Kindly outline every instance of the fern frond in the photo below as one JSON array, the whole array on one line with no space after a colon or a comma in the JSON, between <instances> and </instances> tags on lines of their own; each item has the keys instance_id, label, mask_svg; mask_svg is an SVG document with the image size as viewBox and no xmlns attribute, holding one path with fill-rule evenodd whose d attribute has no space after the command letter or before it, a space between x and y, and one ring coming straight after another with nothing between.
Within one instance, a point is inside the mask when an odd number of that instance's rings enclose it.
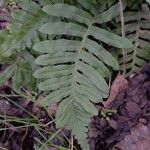
<instances>
[{"instance_id":1,"label":"fern frond","mask_svg":"<svg viewBox=\"0 0 150 150\"><path fill-rule=\"evenodd\" d=\"M144 5L146 4L142 5L142 11L126 12L125 15L125 32L127 36L132 42L134 46L130 49L126 49L126 53L127 53L126 59L127 65L126 64L127 75L128 75L134 72L147 62L150 60L150 30L149 32L150 26L150 11L148 5ZM121 68L122 68L123 60L124 62L122 54L119 51L120 56L119 60ZM117 34L118 33L120 32L120 28L116 29Z\"/></svg>"},{"instance_id":2,"label":"fern frond","mask_svg":"<svg viewBox=\"0 0 150 150\"><path fill-rule=\"evenodd\" d=\"M146 0L148 4L149 3L150 5L150 0Z\"/></svg>"},{"instance_id":3,"label":"fern frond","mask_svg":"<svg viewBox=\"0 0 150 150\"><path fill-rule=\"evenodd\" d=\"M42 54L36 59L36 63L44 67L38 70L33 75L42 81L39 85L39 89L45 91L52 91L46 96L44 100L43 105L47 106L53 102L60 102L57 114L57 119L56 123L58 128L66 125L72 130L72 134L77 138L83 149L88 149L87 138L87 134L88 129L87 127L91 117L98 114L97 110L92 103L100 102L104 98L108 97L108 86L104 78L109 75L109 71L108 66L111 66L115 71L119 67L117 62L113 56L103 47L103 42L109 45L121 48L128 48L133 46L128 39L119 36L106 30L96 26L96 23L101 23L109 21L119 13L119 10L116 10L117 4L109 8L106 12L102 12L101 14L92 15L88 12L83 9L73 6L65 4L61 4L49 5L43 8L44 12L51 16L62 18L62 21L51 22L51 21L47 23L40 28L40 31L45 34L51 35L55 35L56 39L52 40L48 40L35 44L33 48ZM86 1L82 1L84 6L87 8L89 3L86 3ZM87 1L93 4L93 1ZM111 15L107 15L110 13L111 11Z\"/></svg>"},{"instance_id":4,"label":"fern frond","mask_svg":"<svg viewBox=\"0 0 150 150\"><path fill-rule=\"evenodd\" d=\"M17 4L22 8L20 9L15 11L12 15L12 22L9 28L10 32L5 36L5 42L1 45L0 54L0 58L3 57L7 57L11 55L14 51L19 51L25 49L25 47L31 48L34 43L39 41L39 37L38 32L39 27L45 20L46 14L41 10L40 6L39 6L31 0L25 0L27 1L21 0L17 0Z\"/></svg>"},{"instance_id":5,"label":"fern frond","mask_svg":"<svg viewBox=\"0 0 150 150\"><path fill-rule=\"evenodd\" d=\"M32 48L33 44L40 41L43 37L39 31L39 27L47 20L48 20L46 13L43 12L40 6L31 0L16 0L17 5L19 5L20 9L15 10L13 14L12 15L12 21L8 29L0 32L0 63L2 64L6 64L8 63L9 65L16 66L16 69L14 69L12 75L8 77L4 77L5 73L0 77L3 79L1 83L3 83L10 78L12 78L14 90L18 92L19 91L21 90L22 86L30 87L30 91L31 90L35 89L35 79L33 76L33 72L37 66L37 65L34 64L34 56L32 56ZM31 60L27 59L30 58Z\"/></svg>"},{"instance_id":6,"label":"fern frond","mask_svg":"<svg viewBox=\"0 0 150 150\"><path fill-rule=\"evenodd\" d=\"M4 84L5 82L11 78L12 78L13 90L21 94L22 90L24 87L29 90L34 91L35 91L36 87L36 81L34 77L33 76L33 71L37 70L37 65L33 64L33 63L35 59L30 53L24 52L23 54L22 52L22 57L13 58L17 61L13 62L11 62L9 67L6 68L3 73L0 74L0 86Z\"/></svg>"}]
</instances>

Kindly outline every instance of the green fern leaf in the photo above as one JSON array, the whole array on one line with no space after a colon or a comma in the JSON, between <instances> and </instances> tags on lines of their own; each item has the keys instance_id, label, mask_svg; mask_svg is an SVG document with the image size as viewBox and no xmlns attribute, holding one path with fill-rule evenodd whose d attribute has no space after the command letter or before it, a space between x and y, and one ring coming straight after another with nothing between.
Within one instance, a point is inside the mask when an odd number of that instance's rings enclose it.
<instances>
[{"instance_id":1,"label":"green fern leaf","mask_svg":"<svg viewBox=\"0 0 150 150\"><path fill-rule=\"evenodd\" d=\"M5 38L4 42L0 45L0 58L8 57L12 55L15 51L19 52L27 47L28 48L32 48L33 44L40 41L39 37L40 39L39 32L39 28L47 19L47 15L42 11L40 6L31 0L25 0L27 1L21 0L16 0L17 4L19 5L21 9L17 9L12 15L12 22L8 30L10 31L6 33L5 32L5 37L2 32L0 35L1 37Z\"/></svg>"},{"instance_id":2,"label":"green fern leaf","mask_svg":"<svg viewBox=\"0 0 150 150\"><path fill-rule=\"evenodd\" d=\"M19 5L20 9L17 9L12 15L12 22L7 30L3 31L0 32L0 63L3 64L8 64L14 66L15 64L16 68L13 72L9 78L5 78L5 80L11 78L12 78L14 90L17 92L20 92L22 87L26 87L25 86L31 90L35 89L35 79L33 76L33 71L37 70L37 65L35 65L34 60L35 59L32 55L33 51L32 48L33 44L40 41L44 36L38 31L40 26L47 20L48 20L46 13L43 12L40 6L31 0L16 0L16 3Z\"/></svg>"},{"instance_id":3,"label":"green fern leaf","mask_svg":"<svg viewBox=\"0 0 150 150\"><path fill-rule=\"evenodd\" d=\"M35 78L33 76L33 71L29 64L25 61L22 59L6 68L2 74L0 74L0 86L4 84L5 82L11 78L12 78L13 84L13 90L17 92L17 93L21 93L22 92L22 88L24 88L29 89L33 91L36 89L36 85Z\"/></svg>"},{"instance_id":4,"label":"green fern leaf","mask_svg":"<svg viewBox=\"0 0 150 150\"><path fill-rule=\"evenodd\" d=\"M125 15L125 31L127 36L132 42L134 46L132 47L134 48L126 49L125 49L127 54L126 59L126 64L127 76L136 71L143 65L150 60L150 31L149 33L150 25L150 11L147 5L142 5L142 11L136 12L126 12ZM119 49L119 56L120 54L119 62L122 69L122 67L124 59ZM121 31L119 27L118 29L117 29L114 31L118 33Z\"/></svg>"},{"instance_id":5,"label":"green fern leaf","mask_svg":"<svg viewBox=\"0 0 150 150\"><path fill-rule=\"evenodd\" d=\"M12 66L7 67L7 69L5 69L5 71L1 74L0 75L0 87L2 85L12 76L16 66L14 65L10 65Z\"/></svg>"},{"instance_id":6,"label":"green fern leaf","mask_svg":"<svg viewBox=\"0 0 150 150\"><path fill-rule=\"evenodd\" d=\"M14 71L12 77L11 75L13 86L13 90L17 92L18 93L22 93L22 89L24 88L29 90L34 91L36 90L36 81L34 77L33 76L33 72L34 68L31 64L34 64L32 63L30 64L28 60L27 59L25 60L26 57L22 56L24 58L19 58L19 59L16 63L16 65L15 63L16 69ZM25 55L29 56L30 59L31 57L33 62L34 60L34 58L33 57L26 54Z\"/></svg>"},{"instance_id":7,"label":"green fern leaf","mask_svg":"<svg viewBox=\"0 0 150 150\"><path fill-rule=\"evenodd\" d=\"M38 70L34 74L35 77L41 80L41 82L39 85L39 89L46 91L52 91L45 98L43 104L45 106L47 106L53 102L60 102L57 114L57 119L56 123L58 128L66 125L72 130L72 134L77 138L83 149L88 149L87 139L87 135L88 129L87 127L91 117L98 114L97 110L92 103L100 102L104 98L108 97L108 86L104 78L109 75L109 70L107 65L112 67L113 69L117 70L119 66L117 62L113 56L103 47L103 42L109 45L121 48L127 48L132 47L131 42L127 39L119 36L104 29L102 29L96 26L95 23L100 23L109 21L117 15L116 10L112 16L106 14L117 8L117 4L111 7L105 12L93 16L85 10L80 9L76 7L65 4L46 5L43 9L48 15L58 17L67 18L67 23L64 18L62 21L51 22L51 21L42 26L40 29L41 32L50 35L60 35L54 40L48 40L35 44L33 48L42 54L36 59L36 63L44 67ZM83 2L83 5L89 7L88 4ZM98 17L103 18L101 21ZM96 39L100 42L96 42L95 38Z\"/></svg>"},{"instance_id":8,"label":"green fern leaf","mask_svg":"<svg viewBox=\"0 0 150 150\"><path fill-rule=\"evenodd\" d=\"M146 0L149 4L150 4L150 0Z\"/></svg>"}]
</instances>

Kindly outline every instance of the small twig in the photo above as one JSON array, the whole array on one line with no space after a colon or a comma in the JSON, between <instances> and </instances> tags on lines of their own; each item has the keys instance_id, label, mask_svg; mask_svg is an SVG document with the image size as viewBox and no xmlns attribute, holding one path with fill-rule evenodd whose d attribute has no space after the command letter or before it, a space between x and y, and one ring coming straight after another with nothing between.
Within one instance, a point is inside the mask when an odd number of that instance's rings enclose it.
<instances>
[{"instance_id":1,"label":"small twig","mask_svg":"<svg viewBox=\"0 0 150 150\"><path fill-rule=\"evenodd\" d=\"M111 88L112 76L112 71L111 71L109 79L109 85L108 83L109 88L109 92Z\"/></svg>"},{"instance_id":2,"label":"small twig","mask_svg":"<svg viewBox=\"0 0 150 150\"><path fill-rule=\"evenodd\" d=\"M23 146L24 142L27 137L28 133L28 128L27 126L26 131L22 138L21 143L21 150L23 150Z\"/></svg>"},{"instance_id":3,"label":"small twig","mask_svg":"<svg viewBox=\"0 0 150 150\"><path fill-rule=\"evenodd\" d=\"M74 140L72 134L71 136L71 150L75 149L74 148Z\"/></svg>"},{"instance_id":4,"label":"small twig","mask_svg":"<svg viewBox=\"0 0 150 150\"><path fill-rule=\"evenodd\" d=\"M120 16L121 22L121 27L122 37L125 37L125 27L124 20L123 7L122 0L119 0ZM126 62L127 64L126 57L127 57L126 54L127 56L126 51L125 49L122 49L123 57L123 74L127 73L126 72Z\"/></svg>"},{"instance_id":5,"label":"small twig","mask_svg":"<svg viewBox=\"0 0 150 150\"><path fill-rule=\"evenodd\" d=\"M3 147L0 147L0 150L9 150Z\"/></svg>"},{"instance_id":6,"label":"small twig","mask_svg":"<svg viewBox=\"0 0 150 150\"><path fill-rule=\"evenodd\" d=\"M122 37L125 37L125 27L124 20L123 7L122 0L119 0L120 11L121 25L122 30L121 28L122 32Z\"/></svg>"},{"instance_id":7,"label":"small twig","mask_svg":"<svg viewBox=\"0 0 150 150\"><path fill-rule=\"evenodd\" d=\"M73 136L71 134L70 141L70 150L73 150Z\"/></svg>"},{"instance_id":8,"label":"small twig","mask_svg":"<svg viewBox=\"0 0 150 150\"><path fill-rule=\"evenodd\" d=\"M34 118L34 119L38 121L38 118L34 115L19 105L13 101L8 97L4 95L1 95L0 93L0 96L5 98L7 100L12 103L16 106L24 111Z\"/></svg>"},{"instance_id":9,"label":"small twig","mask_svg":"<svg viewBox=\"0 0 150 150\"><path fill-rule=\"evenodd\" d=\"M47 123L42 126L45 127L46 127L54 122L55 122L55 120L51 120L53 121L50 121Z\"/></svg>"},{"instance_id":10,"label":"small twig","mask_svg":"<svg viewBox=\"0 0 150 150\"><path fill-rule=\"evenodd\" d=\"M70 143L71 139L70 141L71 138L69 139L62 130L61 133L67 142ZM76 150L78 150L74 147L73 145L73 149ZM69 147L70 148L71 147L71 143ZM70 149L70 150L71 150L72 149Z\"/></svg>"},{"instance_id":11,"label":"small twig","mask_svg":"<svg viewBox=\"0 0 150 150\"><path fill-rule=\"evenodd\" d=\"M55 137L57 136L62 129L60 129L56 131L45 143L42 143L41 148L40 146L39 150L43 150L43 148L46 148L47 144Z\"/></svg>"},{"instance_id":12,"label":"small twig","mask_svg":"<svg viewBox=\"0 0 150 150\"><path fill-rule=\"evenodd\" d=\"M136 123L139 118L145 110L143 109L137 116L133 122L129 125L129 128L133 127ZM127 129L127 128L128 127L124 128Z\"/></svg>"}]
</instances>

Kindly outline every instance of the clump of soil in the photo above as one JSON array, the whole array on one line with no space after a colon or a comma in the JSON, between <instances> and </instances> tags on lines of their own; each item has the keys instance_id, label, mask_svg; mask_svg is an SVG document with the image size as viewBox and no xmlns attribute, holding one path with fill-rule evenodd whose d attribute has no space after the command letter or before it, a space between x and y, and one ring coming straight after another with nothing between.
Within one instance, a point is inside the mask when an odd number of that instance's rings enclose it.
<instances>
[{"instance_id":1,"label":"clump of soil","mask_svg":"<svg viewBox=\"0 0 150 150\"><path fill-rule=\"evenodd\" d=\"M2 5L0 5L0 30L4 29L10 24L11 18L10 14L10 10Z\"/></svg>"},{"instance_id":2,"label":"clump of soil","mask_svg":"<svg viewBox=\"0 0 150 150\"><path fill-rule=\"evenodd\" d=\"M141 71L137 72L133 77L129 79L128 87L124 90L118 94L118 95L111 104L109 108L109 110L116 110L117 112L118 113L114 113L112 117L109 117L109 118L108 122L107 120L101 117L94 117L91 124L92 129L91 130L89 136L90 149L93 150L110 150L114 149L127 150L147 150L147 147L150 146L150 111L150 63L143 67Z\"/></svg>"}]
</instances>

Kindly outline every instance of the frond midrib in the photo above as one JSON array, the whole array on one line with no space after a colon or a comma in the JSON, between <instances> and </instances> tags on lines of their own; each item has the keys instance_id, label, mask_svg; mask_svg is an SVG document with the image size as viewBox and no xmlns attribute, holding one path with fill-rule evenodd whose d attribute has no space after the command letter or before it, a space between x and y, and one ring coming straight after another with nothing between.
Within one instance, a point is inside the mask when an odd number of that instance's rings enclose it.
<instances>
[{"instance_id":1,"label":"frond midrib","mask_svg":"<svg viewBox=\"0 0 150 150\"><path fill-rule=\"evenodd\" d=\"M75 80L76 72L78 67L77 67L79 60L80 53L82 50L87 37L88 37L88 34L93 24L93 23L92 19L91 22L88 27L86 32L81 43L81 47L80 45L77 55L77 58L75 60L75 65L73 71L73 80L71 86L71 90L72 88L71 94L74 95L75 89L75 82L76 84Z\"/></svg>"}]
</instances>

